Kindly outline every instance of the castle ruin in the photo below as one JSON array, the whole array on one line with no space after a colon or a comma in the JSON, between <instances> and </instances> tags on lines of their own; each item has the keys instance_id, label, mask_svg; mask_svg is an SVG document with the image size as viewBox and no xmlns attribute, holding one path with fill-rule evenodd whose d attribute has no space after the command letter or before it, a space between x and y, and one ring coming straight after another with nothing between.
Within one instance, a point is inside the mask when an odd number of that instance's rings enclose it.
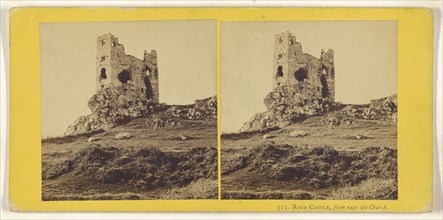
<instances>
[{"instance_id":1,"label":"castle ruin","mask_svg":"<svg viewBox=\"0 0 443 220\"><path fill-rule=\"evenodd\" d=\"M334 56L334 51L330 49L326 51L321 51L320 59L317 58L309 54L303 53L301 43L296 41L296 36L294 36L288 31L275 35L274 44L274 62L273 85L274 89L280 85L285 84L294 88L304 97L308 97L316 99L321 99L325 101L334 102L335 92L335 79Z\"/></svg>"},{"instance_id":2,"label":"castle ruin","mask_svg":"<svg viewBox=\"0 0 443 220\"><path fill-rule=\"evenodd\" d=\"M118 38L114 37L110 32L101 36L97 37L96 75L97 85L97 91L102 90L105 86L110 85L114 87L132 88L140 97L144 97L149 102L159 103L159 84L158 77L157 52L154 50L148 53L145 49L143 60L142 60L130 55L125 55L124 46L118 43Z\"/></svg>"}]
</instances>

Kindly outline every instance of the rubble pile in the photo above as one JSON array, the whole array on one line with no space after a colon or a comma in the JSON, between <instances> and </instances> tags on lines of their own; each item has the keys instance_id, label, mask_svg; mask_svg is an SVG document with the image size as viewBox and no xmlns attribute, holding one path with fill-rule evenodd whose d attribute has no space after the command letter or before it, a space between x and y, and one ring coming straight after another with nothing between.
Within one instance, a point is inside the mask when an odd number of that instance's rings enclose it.
<instances>
[{"instance_id":1,"label":"rubble pile","mask_svg":"<svg viewBox=\"0 0 443 220\"><path fill-rule=\"evenodd\" d=\"M268 111L256 114L248 121L244 124L240 131L250 131L263 129L276 126L283 127L309 116L319 115L338 108L340 105L336 103L326 101L316 98L312 93L300 93L299 88L284 84L273 89L264 99L264 103L268 110Z\"/></svg>"},{"instance_id":2,"label":"rubble pile","mask_svg":"<svg viewBox=\"0 0 443 220\"><path fill-rule=\"evenodd\" d=\"M120 124L139 117L153 117L152 123L146 125L150 127L163 127L167 125L180 125L171 118L193 120L215 121L217 117L217 101L216 96L196 101L195 104L183 106L170 106L153 102L147 101L143 94L136 91L133 85L128 84L121 87L105 86L89 99L88 106L93 114L79 117L72 125L70 125L64 135L77 135L100 130L108 130ZM153 116L155 114L166 111L167 119Z\"/></svg>"},{"instance_id":3,"label":"rubble pile","mask_svg":"<svg viewBox=\"0 0 443 220\"><path fill-rule=\"evenodd\" d=\"M357 118L369 120L392 121L397 121L397 96L396 94L384 98L372 100L369 105L362 107L353 105L349 105L343 108L341 112L345 116L349 116Z\"/></svg>"},{"instance_id":4,"label":"rubble pile","mask_svg":"<svg viewBox=\"0 0 443 220\"><path fill-rule=\"evenodd\" d=\"M217 100L216 95L205 99L196 100L194 105L184 106L172 106L166 111L168 116L175 118L191 120L217 121Z\"/></svg>"}]
</instances>

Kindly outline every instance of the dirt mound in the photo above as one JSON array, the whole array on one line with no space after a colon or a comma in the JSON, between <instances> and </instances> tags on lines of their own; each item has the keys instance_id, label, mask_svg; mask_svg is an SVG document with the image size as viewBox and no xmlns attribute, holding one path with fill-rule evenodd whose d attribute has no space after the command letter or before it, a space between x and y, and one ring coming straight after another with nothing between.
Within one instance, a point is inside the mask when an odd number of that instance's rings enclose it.
<instances>
[{"instance_id":1,"label":"dirt mound","mask_svg":"<svg viewBox=\"0 0 443 220\"><path fill-rule=\"evenodd\" d=\"M182 187L187 185L193 181L202 178L217 179L217 148L197 147L181 152L164 152L157 148L148 147L138 148L121 149L113 147L102 147L96 144L75 154L72 158L53 165L48 165L43 167L43 180L49 179L53 179L68 173L73 173L75 177L85 179L91 183L108 184L120 184L132 189L148 190L167 187Z\"/></svg>"},{"instance_id":2,"label":"dirt mound","mask_svg":"<svg viewBox=\"0 0 443 220\"><path fill-rule=\"evenodd\" d=\"M223 174L228 174L240 169L246 169L253 175L257 175L279 181L286 181L297 182L301 189L311 190L331 187L348 186L353 186L371 178L384 179L397 179L397 151L393 149L377 147L366 148L358 151L338 151L331 147L301 147L286 145L278 145L266 144L254 149L249 150L242 156L236 157L230 160L223 160Z\"/></svg>"}]
</instances>

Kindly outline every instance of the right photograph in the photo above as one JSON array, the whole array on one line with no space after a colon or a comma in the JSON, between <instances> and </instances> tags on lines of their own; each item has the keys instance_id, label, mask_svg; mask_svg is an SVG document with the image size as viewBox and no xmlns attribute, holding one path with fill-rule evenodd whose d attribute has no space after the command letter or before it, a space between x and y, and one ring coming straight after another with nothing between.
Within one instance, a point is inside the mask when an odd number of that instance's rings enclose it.
<instances>
[{"instance_id":1,"label":"right photograph","mask_svg":"<svg viewBox=\"0 0 443 220\"><path fill-rule=\"evenodd\" d=\"M281 22L220 22L220 49L221 57L220 72L221 94L220 112L221 132L221 199L243 200L248 199L317 200L398 200L397 141L397 21L285 21Z\"/></svg>"}]
</instances>

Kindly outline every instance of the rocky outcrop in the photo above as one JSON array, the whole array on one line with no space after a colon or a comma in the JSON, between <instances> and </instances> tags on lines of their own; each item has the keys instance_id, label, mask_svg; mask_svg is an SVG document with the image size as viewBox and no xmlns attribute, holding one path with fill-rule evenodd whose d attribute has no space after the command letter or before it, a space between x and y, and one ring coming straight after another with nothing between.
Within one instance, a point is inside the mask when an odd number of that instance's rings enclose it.
<instances>
[{"instance_id":1,"label":"rocky outcrop","mask_svg":"<svg viewBox=\"0 0 443 220\"><path fill-rule=\"evenodd\" d=\"M99 130L109 130L124 121L130 119L148 115L165 108L165 105L149 102L143 97L139 93L135 92L135 88L129 84L122 87L105 86L89 99L88 104L92 114L86 116L82 116L71 125L70 125L64 135L76 135Z\"/></svg>"},{"instance_id":2,"label":"rocky outcrop","mask_svg":"<svg viewBox=\"0 0 443 220\"><path fill-rule=\"evenodd\" d=\"M136 92L134 87L128 84L122 87L105 86L89 99L88 106L92 112L90 115L82 116L69 126L64 135L77 135L91 132L99 130L108 130L116 126L129 120L141 117L152 117L152 123L146 126L154 126L161 127L172 124L179 125L179 123L172 122L171 118L194 120L203 120L207 121L216 120L217 116L217 101L216 96L196 101L195 104L183 106L170 106L147 101L140 93ZM160 114L166 112L167 117L156 117L155 114ZM161 120L170 120L165 122Z\"/></svg>"},{"instance_id":3,"label":"rocky outcrop","mask_svg":"<svg viewBox=\"0 0 443 220\"><path fill-rule=\"evenodd\" d=\"M362 119L369 120L392 121L397 122L397 108L398 104L397 101L398 99L396 94L383 98L379 99L371 100L370 104L366 106L361 106L349 105L343 108L341 112L345 116L349 116Z\"/></svg>"},{"instance_id":4,"label":"rocky outcrop","mask_svg":"<svg viewBox=\"0 0 443 220\"><path fill-rule=\"evenodd\" d=\"M286 126L292 123L309 116L319 115L332 110L337 109L340 105L336 103L326 101L316 98L314 93L300 93L300 88L291 86L286 84L284 84L272 90L264 99L264 103L268 110L268 111L254 115L251 119L244 124L240 131L244 132L247 131L259 130L275 126L282 127Z\"/></svg>"},{"instance_id":5,"label":"rocky outcrop","mask_svg":"<svg viewBox=\"0 0 443 220\"><path fill-rule=\"evenodd\" d=\"M172 118L176 118L190 120L217 121L217 100L216 95L205 99L196 100L194 105L186 106L172 106L166 111L168 116Z\"/></svg>"},{"instance_id":6,"label":"rocky outcrop","mask_svg":"<svg viewBox=\"0 0 443 220\"><path fill-rule=\"evenodd\" d=\"M298 88L285 84L273 89L264 99L264 103L268 110L265 112L255 114L250 120L246 122L240 130L242 132L261 130L272 127L279 127L281 128L308 117L313 116L327 114L332 111L341 109L341 114L331 114L320 122L323 126L332 127L343 125L350 125L354 124L353 118L368 120L393 121L397 121L397 95L394 95L379 99L371 100L370 104L364 105L345 105L316 98L315 95L307 92L301 94Z\"/></svg>"}]
</instances>

